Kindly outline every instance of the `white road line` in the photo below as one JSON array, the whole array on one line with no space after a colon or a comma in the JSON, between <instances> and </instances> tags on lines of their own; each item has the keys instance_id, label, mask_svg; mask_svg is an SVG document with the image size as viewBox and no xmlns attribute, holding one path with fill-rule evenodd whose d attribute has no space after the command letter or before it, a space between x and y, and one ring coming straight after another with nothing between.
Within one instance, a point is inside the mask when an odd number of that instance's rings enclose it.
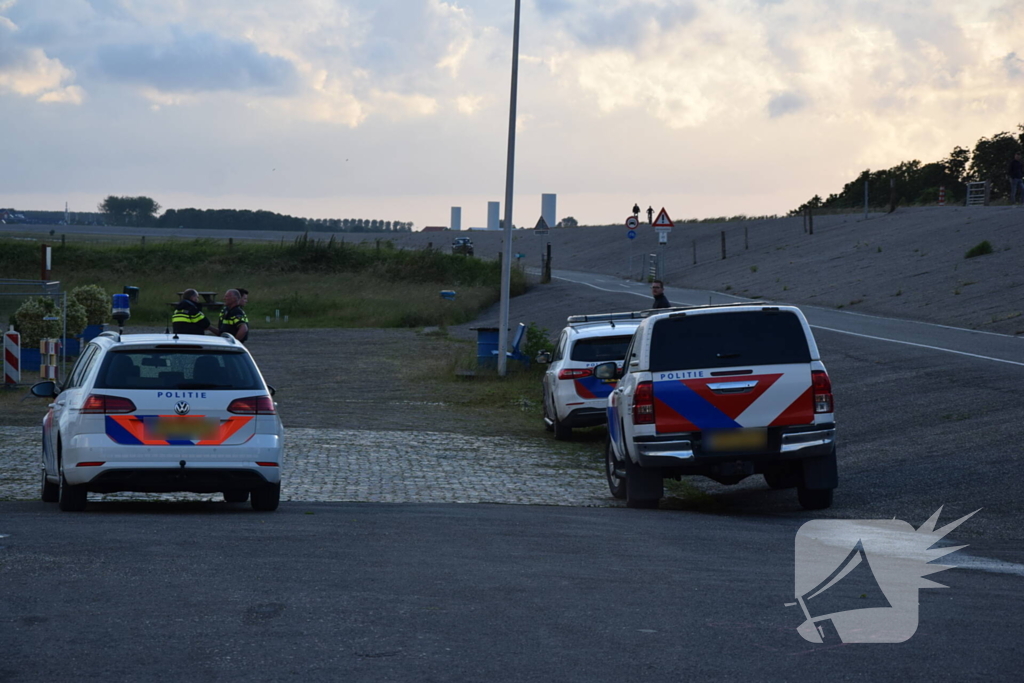
<instances>
[{"instance_id":1,"label":"white road line","mask_svg":"<svg viewBox=\"0 0 1024 683\"><path fill-rule=\"evenodd\" d=\"M1024 577L1024 565L1005 561L967 555L952 555L945 563L951 567L994 573L1015 575Z\"/></svg>"},{"instance_id":2,"label":"white road line","mask_svg":"<svg viewBox=\"0 0 1024 683\"><path fill-rule=\"evenodd\" d=\"M812 328L875 340L907 345L922 348L950 353L1024 367L1024 362L1020 362L954 350L946 348L893 339L858 333L815 325L811 325Z\"/></svg>"}]
</instances>

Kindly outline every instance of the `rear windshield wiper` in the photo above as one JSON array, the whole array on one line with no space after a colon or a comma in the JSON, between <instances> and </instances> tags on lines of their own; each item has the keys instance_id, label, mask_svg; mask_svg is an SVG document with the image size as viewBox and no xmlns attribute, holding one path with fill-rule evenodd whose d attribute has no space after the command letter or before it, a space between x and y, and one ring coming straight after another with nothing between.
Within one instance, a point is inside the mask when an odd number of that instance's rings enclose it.
<instances>
[{"instance_id":1,"label":"rear windshield wiper","mask_svg":"<svg viewBox=\"0 0 1024 683\"><path fill-rule=\"evenodd\" d=\"M177 389L185 390L208 389L229 389L233 387L228 384L197 383L196 383L182 383L177 385Z\"/></svg>"}]
</instances>

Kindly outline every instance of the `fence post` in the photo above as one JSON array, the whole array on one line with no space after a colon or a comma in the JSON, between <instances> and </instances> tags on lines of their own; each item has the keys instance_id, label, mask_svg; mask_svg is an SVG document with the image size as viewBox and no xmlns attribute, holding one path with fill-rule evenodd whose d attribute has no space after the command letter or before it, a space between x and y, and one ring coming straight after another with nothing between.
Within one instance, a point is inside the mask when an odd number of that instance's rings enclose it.
<instances>
[{"instance_id":1,"label":"fence post","mask_svg":"<svg viewBox=\"0 0 1024 683\"><path fill-rule=\"evenodd\" d=\"M896 207L896 197L895 182L895 178L890 178L890 202L889 213L895 212Z\"/></svg>"},{"instance_id":2,"label":"fence post","mask_svg":"<svg viewBox=\"0 0 1024 683\"><path fill-rule=\"evenodd\" d=\"M544 264L542 280L543 283L551 283L551 244L549 241L546 245L546 256L544 260Z\"/></svg>"},{"instance_id":3,"label":"fence post","mask_svg":"<svg viewBox=\"0 0 1024 683\"><path fill-rule=\"evenodd\" d=\"M228 244L228 249L231 250L233 249L233 238L231 237L229 237Z\"/></svg>"},{"instance_id":4,"label":"fence post","mask_svg":"<svg viewBox=\"0 0 1024 683\"><path fill-rule=\"evenodd\" d=\"M865 179L864 186L864 219L867 220L869 211L869 182Z\"/></svg>"},{"instance_id":5,"label":"fence post","mask_svg":"<svg viewBox=\"0 0 1024 683\"><path fill-rule=\"evenodd\" d=\"M725 232L724 229L721 233L721 249L722 257L721 255L722 260L726 260L726 241Z\"/></svg>"},{"instance_id":6,"label":"fence post","mask_svg":"<svg viewBox=\"0 0 1024 683\"><path fill-rule=\"evenodd\" d=\"M749 226L744 226L744 234L745 250L749 249L748 227Z\"/></svg>"},{"instance_id":7,"label":"fence post","mask_svg":"<svg viewBox=\"0 0 1024 683\"><path fill-rule=\"evenodd\" d=\"M813 208L809 206L807 210L808 224L808 232L811 236L814 234L813 227Z\"/></svg>"},{"instance_id":8,"label":"fence post","mask_svg":"<svg viewBox=\"0 0 1024 683\"><path fill-rule=\"evenodd\" d=\"M988 207L990 203L991 189L991 181L985 181L984 196L984 205Z\"/></svg>"},{"instance_id":9,"label":"fence post","mask_svg":"<svg viewBox=\"0 0 1024 683\"><path fill-rule=\"evenodd\" d=\"M697 265L697 259L696 240L694 239L692 244L693 252L693 265Z\"/></svg>"}]
</instances>

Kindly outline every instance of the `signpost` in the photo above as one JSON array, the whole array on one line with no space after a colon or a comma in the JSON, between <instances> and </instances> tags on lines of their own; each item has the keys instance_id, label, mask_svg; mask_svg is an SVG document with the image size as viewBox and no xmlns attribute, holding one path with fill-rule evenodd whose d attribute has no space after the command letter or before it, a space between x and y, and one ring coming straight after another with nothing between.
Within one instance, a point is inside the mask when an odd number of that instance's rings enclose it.
<instances>
[{"instance_id":1,"label":"signpost","mask_svg":"<svg viewBox=\"0 0 1024 683\"><path fill-rule=\"evenodd\" d=\"M627 238L631 240L635 239L636 235L636 231L634 230L629 230L627 233Z\"/></svg>"},{"instance_id":2,"label":"signpost","mask_svg":"<svg viewBox=\"0 0 1024 683\"><path fill-rule=\"evenodd\" d=\"M668 244L668 236L675 224L668 215L666 210L663 206L651 226L658 232L658 242L659 246ZM663 277L664 261L664 253L659 247L658 270L658 277Z\"/></svg>"},{"instance_id":3,"label":"signpost","mask_svg":"<svg viewBox=\"0 0 1024 683\"><path fill-rule=\"evenodd\" d=\"M542 235L548 234L549 227L542 215L537 222L534 229L535 234Z\"/></svg>"},{"instance_id":4,"label":"signpost","mask_svg":"<svg viewBox=\"0 0 1024 683\"><path fill-rule=\"evenodd\" d=\"M625 223L627 228L631 230L635 230L639 226L639 222L637 216L630 216L626 219Z\"/></svg>"}]
</instances>

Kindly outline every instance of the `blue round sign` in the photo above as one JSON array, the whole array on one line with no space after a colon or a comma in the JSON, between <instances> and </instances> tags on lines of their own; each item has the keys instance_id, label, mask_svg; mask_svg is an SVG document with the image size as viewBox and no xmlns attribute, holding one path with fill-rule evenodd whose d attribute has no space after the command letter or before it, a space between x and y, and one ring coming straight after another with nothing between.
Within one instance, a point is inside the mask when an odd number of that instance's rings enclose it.
<instances>
[{"instance_id":1,"label":"blue round sign","mask_svg":"<svg viewBox=\"0 0 1024 683\"><path fill-rule=\"evenodd\" d=\"M636 235L636 231L634 230L630 230L627 232L627 236L629 240L635 239Z\"/></svg>"}]
</instances>

